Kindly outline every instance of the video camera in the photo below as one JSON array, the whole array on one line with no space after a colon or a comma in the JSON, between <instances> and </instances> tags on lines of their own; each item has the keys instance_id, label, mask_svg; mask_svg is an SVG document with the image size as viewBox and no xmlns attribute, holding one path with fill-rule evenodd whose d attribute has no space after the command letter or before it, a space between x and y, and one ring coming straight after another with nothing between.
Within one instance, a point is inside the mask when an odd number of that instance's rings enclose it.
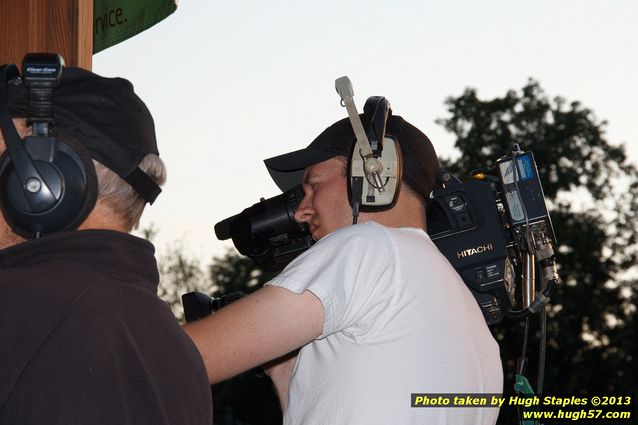
<instances>
[{"instance_id":1,"label":"video camera","mask_svg":"<svg viewBox=\"0 0 638 425\"><path fill-rule=\"evenodd\" d=\"M507 315L517 318L536 311L543 304L549 301L548 296L557 279L554 253L555 237L533 154L529 152L524 152L516 145L512 155L498 159L493 166L472 173L472 178L464 183L443 169L439 176L438 184L428 202L427 215L428 233L435 244L455 268L474 296L482 310L488 325L499 323ZM541 263L546 280L541 292L535 293L534 260L536 256ZM523 284L517 293L516 276L522 276ZM513 310L520 296L523 310Z\"/></svg>"},{"instance_id":2,"label":"video camera","mask_svg":"<svg viewBox=\"0 0 638 425\"><path fill-rule=\"evenodd\" d=\"M305 223L297 223L294 218L294 213L304 196L302 186L298 185L280 195L267 199L261 198L260 202L255 204L239 213L220 222L215 225L215 236L220 240L232 239L235 246L240 253L249 257L261 268L268 272L275 272L280 271L297 256L309 248L314 243L308 227Z\"/></svg>"},{"instance_id":3,"label":"video camera","mask_svg":"<svg viewBox=\"0 0 638 425\"><path fill-rule=\"evenodd\" d=\"M472 173L469 181L463 182L444 169L439 172L437 184L427 202L427 231L433 242L456 270L475 297L489 326L498 323L506 316L521 318L542 309L549 300L549 294L558 280L554 255L555 237L533 154L522 150L516 144L511 155L500 158L492 165ZM215 227L216 238L223 240L231 238L238 251L247 256L263 269L270 272L280 271L291 261L314 243L308 227L295 221L294 213L304 196L303 188L299 185L274 198L264 199L236 215L219 222ZM365 171L365 175L349 175L349 181L369 181L368 191L382 198L385 188L378 169L394 170L393 161L383 166L385 160L371 148L385 138L385 124L388 118L389 104L382 96L369 98L364 109L364 115L371 119L372 127L366 132L353 100L354 92L349 78L345 76L335 80L335 87L347 112L356 137L355 144L363 161L359 166ZM363 192L360 187L357 197L350 193L355 224ZM540 264L543 276L540 292L535 290L536 258ZM516 276L522 277L522 286L517 291ZM399 182L400 174L389 173L387 177L391 175ZM515 310L517 297L522 308ZM394 204L397 192L390 190L395 193L390 198ZM374 123L382 123L379 131ZM367 134L374 136L371 143Z\"/></svg>"},{"instance_id":4,"label":"video camera","mask_svg":"<svg viewBox=\"0 0 638 425\"><path fill-rule=\"evenodd\" d=\"M427 226L429 236L457 271L476 299L489 326L498 323L507 315L518 318L536 311L549 300L549 294L558 277L555 270L554 253L555 238L533 154L529 152L522 152L517 145L511 155L498 159L494 165L473 173L470 180L463 182L445 170L441 170L436 188L427 202ZM279 271L314 243L307 226L296 222L293 215L304 194L300 185L280 195L269 199L264 199L236 215L219 222L215 227L216 238L223 240L231 238L239 252L249 257L260 267L268 272ZM534 259L536 255L540 261L545 280L541 291L534 291ZM517 291L516 276L523 276L523 287ZM521 309L515 310L517 296L521 298Z\"/></svg>"}]
</instances>

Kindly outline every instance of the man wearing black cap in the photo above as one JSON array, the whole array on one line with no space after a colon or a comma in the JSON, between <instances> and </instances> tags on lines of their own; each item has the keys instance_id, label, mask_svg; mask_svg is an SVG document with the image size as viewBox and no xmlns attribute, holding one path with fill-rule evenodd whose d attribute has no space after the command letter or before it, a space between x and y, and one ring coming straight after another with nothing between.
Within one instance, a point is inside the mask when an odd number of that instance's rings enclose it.
<instances>
[{"instance_id":1,"label":"man wearing black cap","mask_svg":"<svg viewBox=\"0 0 638 425\"><path fill-rule=\"evenodd\" d=\"M384 211L359 213L357 225L352 225L353 213L347 194L348 155L356 138L348 119L339 121L324 131L305 149L266 160L267 167L282 191L302 182L305 195L295 214L296 221L308 224L316 244L290 263L283 272L261 289L208 318L196 322L186 328L203 354L211 382L219 381L261 363L294 351L269 369L284 408L284 424L406 424L411 423L494 424L499 412L494 408L410 408L411 393L501 393L502 373L498 346L490 334L476 301L452 267L437 249L426 233L425 201L434 186L439 164L429 138L399 116L389 116L385 133L397 139L403 155L403 181L398 199L393 207Z\"/></svg>"},{"instance_id":2,"label":"man wearing black cap","mask_svg":"<svg viewBox=\"0 0 638 425\"><path fill-rule=\"evenodd\" d=\"M165 177L164 163L158 157L153 120L147 108L134 92L131 83L121 78L104 78L78 68L66 68L53 95L52 110L55 160L43 159L39 147L48 146L47 139L29 139L36 131L28 92L14 67L3 67L0 85L0 209L0 342L0 424L210 424L212 420L210 390L200 354L180 328L167 305L156 296L159 277L152 244L128 234L138 223L146 202L153 202ZM42 211L25 211L34 204L20 202L45 189L62 189ZM79 189L73 180L76 166L83 172ZM56 184L58 174L65 175L63 185ZM32 172L25 185L15 184Z\"/></svg>"}]
</instances>

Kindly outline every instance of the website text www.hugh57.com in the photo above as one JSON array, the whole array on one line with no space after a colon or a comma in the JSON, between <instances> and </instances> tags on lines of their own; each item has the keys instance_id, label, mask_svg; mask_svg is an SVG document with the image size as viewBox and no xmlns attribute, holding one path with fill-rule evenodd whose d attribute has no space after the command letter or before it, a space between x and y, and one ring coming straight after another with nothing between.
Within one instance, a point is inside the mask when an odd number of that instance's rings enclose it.
<instances>
[{"instance_id":1,"label":"website text www.hugh57.com","mask_svg":"<svg viewBox=\"0 0 638 425\"><path fill-rule=\"evenodd\" d=\"M608 411L606 412L600 409L583 410L578 411L561 410L555 411L523 411L522 414L524 420L549 420L568 419L574 421L581 419L631 419L631 411Z\"/></svg>"}]
</instances>

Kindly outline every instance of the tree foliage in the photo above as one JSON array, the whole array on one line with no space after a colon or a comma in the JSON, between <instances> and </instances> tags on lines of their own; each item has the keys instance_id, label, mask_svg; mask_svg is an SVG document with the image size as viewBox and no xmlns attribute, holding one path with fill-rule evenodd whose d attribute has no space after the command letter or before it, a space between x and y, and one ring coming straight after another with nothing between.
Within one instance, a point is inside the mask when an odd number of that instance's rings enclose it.
<instances>
[{"instance_id":1,"label":"tree foliage","mask_svg":"<svg viewBox=\"0 0 638 425\"><path fill-rule=\"evenodd\" d=\"M267 273L258 268L253 261L246 257L240 255L236 250L232 249L227 251L225 255L221 257L215 257L210 268L210 277L215 289L212 295L217 297L239 291L248 294L261 287L262 285L275 276L275 273Z\"/></svg>"},{"instance_id":2,"label":"tree foliage","mask_svg":"<svg viewBox=\"0 0 638 425\"><path fill-rule=\"evenodd\" d=\"M165 251L159 254L157 259L160 278L157 292L159 297L168 304L176 318L182 323L184 322L184 313L180 297L186 292L197 291L209 294L213 293L217 288L205 272L201 261L197 258L192 256L184 245L183 241L177 240L166 247ZM151 224L137 231L139 236L152 242L160 231L152 222Z\"/></svg>"},{"instance_id":3,"label":"tree foliage","mask_svg":"<svg viewBox=\"0 0 638 425\"><path fill-rule=\"evenodd\" d=\"M176 242L168 247L166 252L160 255L158 264L160 272L160 283L158 289L158 294L162 299L168 303L177 319L182 323L184 320L184 314L181 302L181 296L185 293L195 291L211 294L217 288L206 275L204 271L200 260L189 255L182 242Z\"/></svg>"},{"instance_id":4,"label":"tree foliage","mask_svg":"<svg viewBox=\"0 0 638 425\"><path fill-rule=\"evenodd\" d=\"M531 80L519 91L508 91L504 96L488 100L480 100L475 89L468 89L460 96L447 99L446 104L449 115L436 121L456 136L455 147L462 153L457 161L443 161L446 168L460 176L466 176L472 170L493 164L499 157L510 153L515 143L534 153L559 244L558 257L562 282L555 292L548 313L549 320L547 366L545 392L566 393L625 391L634 392L636 379L636 275L638 216L638 171L628 160L623 146L612 146L605 138L606 121L598 121L593 112L578 102L567 102L561 97L549 98L536 81ZM506 385L511 385L522 336L520 324L507 321L493 329L499 342L507 374Z\"/></svg>"}]
</instances>

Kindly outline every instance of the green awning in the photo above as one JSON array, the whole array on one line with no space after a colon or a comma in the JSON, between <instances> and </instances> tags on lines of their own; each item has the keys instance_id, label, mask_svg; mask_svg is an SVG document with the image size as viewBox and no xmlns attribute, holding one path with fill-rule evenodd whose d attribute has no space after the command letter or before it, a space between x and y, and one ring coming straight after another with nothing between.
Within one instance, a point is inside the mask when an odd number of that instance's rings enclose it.
<instances>
[{"instance_id":1,"label":"green awning","mask_svg":"<svg viewBox=\"0 0 638 425\"><path fill-rule=\"evenodd\" d=\"M175 0L94 0L93 54L119 43L149 28L162 20L174 12L177 6Z\"/></svg>"}]
</instances>

